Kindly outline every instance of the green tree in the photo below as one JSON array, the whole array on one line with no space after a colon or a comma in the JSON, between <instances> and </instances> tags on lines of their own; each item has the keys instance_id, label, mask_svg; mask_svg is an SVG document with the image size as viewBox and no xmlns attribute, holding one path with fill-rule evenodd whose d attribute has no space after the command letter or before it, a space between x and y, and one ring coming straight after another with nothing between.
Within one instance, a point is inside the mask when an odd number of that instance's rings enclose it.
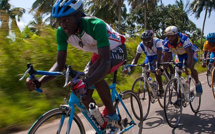
<instances>
[{"instance_id":1,"label":"green tree","mask_svg":"<svg viewBox=\"0 0 215 134\"><path fill-rule=\"evenodd\" d=\"M210 18L211 13L215 8L215 0L193 0L190 5L190 9L192 10L195 15L195 17L198 19L199 18L202 11L205 10L205 14L203 22L202 30L201 35L201 43L202 45L202 40L204 32L205 23L207 15L208 13L208 18Z\"/></svg>"},{"instance_id":2,"label":"green tree","mask_svg":"<svg viewBox=\"0 0 215 134\"><path fill-rule=\"evenodd\" d=\"M52 15L52 8L54 4L54 2L57 0L37 0L33 3L32 8L30 11L30 13L34 11L35 11L35 18L40 17L41 17L41 14L45 15L43 16L44 17L42 18L47 17L47 19L46 20L50 22L49 24L51 27L54 21ZM48 17L47 16L48 14Z\"/></svg>"},{"instance_id":3,"label":"green tree","mask_svg":"<svg viewBox=\"0 0 215 134\"><path fill-rule=\"evenodd\" d=\"M128 0L130 5L131 5L133 11L134 9L138 11L142 11L143 9L144 15L144 29L149 29L149 27L147 25L147 17L148 19L147 14L147 9L149 13L150 12L154 12L156 8L157 4L159 1L160 0Z\"/></svg>"},{"instance_id":4,"label":"green tree","mask_svg":"<svg viewBox=\"0 0 215 134\"><path fill-rule=\"evenodd\" d=\"M20 21L21 16L22 18L23 13L25 13L25 9L20 7L18 7L10 9L11 7L12 6L8 3L9 1L7 0L0 0L0 20L2 24L1 27L1 29L3 29L1 33L2 37L3 38L4 38L8 35L10 30L12 30L16 35L20 33L20 31L18 27L17 22L18 21ZM12 21L11 24L10 22L9 24L10 17ZM12 29L10 29L9 25L10 23L11 28ZM17 20L16 19L17 16Z\"/></svg>"},{"instance_id":5,"label":"green tree","mask_svg":"<svg viewBox=\"0 0 215 134\"><path fill-rule=\"evenodd\" d=\"M91 15L93 15L102 19L108 23L113 25L113 28L117 23L117 27L116 27L118 32L121 32L121 26L122 20L125 20L126 16L127 9L124 3L123 4L124 0L108 0L110 1L102 0L87 0L86 3L87 10L85 11Z\"/></svg>"},{"instance_id":6,"label":"green tree","mask_svg":"<svg viewBox=\"0 0 215 134\"><path fill-rule=\"evenodd\" d=\"M147 8L147 18L148 28L154 30L158 37L163 38L164 38L164 31L167 26L174 25L178 27L180 32L183 32L190 35L190 36L194 36L195 34L195 39L199 37L196 36L199 34L199 30L197 29L195 24L190 20L189 19L187 14L188 14L187 8L186 8L188 4L185 4L185 7L182 0L179 0L173 5L168 4L170 5L165 6L162 4L156 7L157 8L153 11L155 12L150 12ZM127 21L128 23L127 30L130 35L135 34L135 33L139 34L140 31L143 31L144 27L144 20L142 19L144 16L144 10L143 8L139 10L133 10ZM136 26L134 24L135 22Z\"/></svg>"},{"instance_id":7,"label":"green tree","mask_svg":"<svg viewBox=\"0 0 215 134\"><path fill-rule=\"evenodd\" d=\"M8 12L11 6L8 2L8 0L0 0L0 15L1 27L1 31L0 29L1 33L1 38L4 37L6 37L9 33L9 24L8 26L9 20L9 16ZM4 34L3 32L4 30Z\"/></svg>"},{"instance_id":8,"label":"green tree","mask_svg":"<svg viewBox=\"0 0 215 134\"><path fill-rule=\"evenodd\" d=\"M12 20L11 25L11 29L15 34L16 35L17 35L21 32L18 27L16 19L17 16L17 20L20 21L20 19L25 12L25 9L20 7L16 7L18 8L14 8L10 10L9 11L9 15Z\"/></svg>"}]
</instances>

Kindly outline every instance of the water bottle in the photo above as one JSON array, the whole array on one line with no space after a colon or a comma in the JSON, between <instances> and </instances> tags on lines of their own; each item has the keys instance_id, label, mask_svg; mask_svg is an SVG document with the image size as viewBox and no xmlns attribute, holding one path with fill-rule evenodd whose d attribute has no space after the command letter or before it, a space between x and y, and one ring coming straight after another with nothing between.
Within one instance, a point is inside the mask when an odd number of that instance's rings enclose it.
<instances>
[{"instance_id":1,"label":"water bottle","mask_svg":"<svg viewBox=\"0 0 215 134\"><path fill-rule=\"evenodd\" d=\"M97 123L101 126L104 124L104 121L101 114L97 105L94 104L96 103L90 103L89 106L89 110L91 114L95 119Z\"/></svg>"},{"instance_id":2,"label":"water bottle","mask_svg":"<svg viewBox=\"0 0 215 134\"><path fill-rule=\"evenodd\" d=\"M184 90L187 100L189 100L190 88L190 80L191 80L190 76L187 76L187 79L184 84Z\"/></svg>"}]
</instances>

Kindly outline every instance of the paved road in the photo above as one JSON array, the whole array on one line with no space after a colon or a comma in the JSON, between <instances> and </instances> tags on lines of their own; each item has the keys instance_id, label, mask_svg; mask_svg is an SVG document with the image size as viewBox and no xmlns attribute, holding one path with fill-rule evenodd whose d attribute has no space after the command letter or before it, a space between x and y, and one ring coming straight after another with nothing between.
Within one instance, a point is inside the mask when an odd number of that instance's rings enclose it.
<instances>
[{"instance_id":1,"label":"paved road","mask_svg":"<svg viewBox=\"0 0 215 134\"><path fill-rule=\"evenodd\" d=\"M215 134L215 100L213 97L211 89L207 84L207 82L206 73L203 73L199 75L203 88L202 102L201 103L200 111L196 116L188 105L185 109L184 107L183 110L181 122L179 127L174 129L170 128L166 122L165 119L163 110L161 109L158 103L152 104L151 106L150 113L146 121L144 121L143 126L143 133L146 134L189 134L187 133L194 134Z\"/></svg>"},{"instance_id":2,"label":"paved road","mask_svg":"<svg viewBox=\"0 0 215 134\"><path fill-rule=\"evenodd\" d=\"M202 103L201 102L200 112L196 115L192 112L190 106L188 106L185 108L183 108L183 112L181 122L178 128L172 129L174 128L169 127L165 120L164 113L163 111L157 102L151 105L150 113L149 113L148 117L144 122L142 128L142 133L145 134L188 134L186 133L195 134L215 134L215 99L213 98L211 90L207 84L207 81L205 73L203 73L199 75L203 88ZM87 124L84 124L86 130L87 130L88 134L93 134L95 133L90 126L89 123L86 123L86 120L82 118L82 120ZM26 131L23 131L15 134L25 134L28 132Z\"/></svg>"}]
</instances>

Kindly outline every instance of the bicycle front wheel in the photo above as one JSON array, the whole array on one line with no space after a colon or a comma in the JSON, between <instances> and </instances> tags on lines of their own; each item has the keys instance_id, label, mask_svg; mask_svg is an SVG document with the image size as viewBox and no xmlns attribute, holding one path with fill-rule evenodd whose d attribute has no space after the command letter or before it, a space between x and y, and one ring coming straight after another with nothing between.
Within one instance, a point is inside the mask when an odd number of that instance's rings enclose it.
<instances>
[{"instance_id":1,"label":"bicycle front wheel","mask_svg":"<svg viewBox=\"0 0 215 134\"><path fill-rule=\"evenodd\" d=\"M168 83L165 91L164 100L164 109L165 117L167 122L170 127L175 128L177 127L180 121L182 113L182 105L181 103L177 103L178 99L178 96L182 97L181 96L180 94L179 96L177 92L177 88L178 80L175 78L171 79ZM181 94L181 92L179 93ZM180 86L179 87L180 89Z\"/></svg>"},{"instance_id":2,"label":"bicycle front wheel","mask_svg":"<svg viewBox=\"0 0 215 134\"><path fill-rule=\"evenodd\" d=\"M212 92L215 99L215 68L213 68L212 73Z\"/></svg>"},{"instance_id":3,"label":"bicycle front wheel","mask_svg":"<svg viewBox=\"0 0 215 134\"><path fill-rule=\"evenodd\" d=\"M149 113L150 105L150 96L147 84L144 87L144 77L138 77L140 78L136 79L132 87L132 91L136 93L140 100L143 108L143 119L144 121L147 117Z\"/></svg>"},{"instance_id":4,"label":"bicycle front wheel","mask_svg":"<svg viewBox=\"0 0 215 134\"><path fill-rule=\"evenodd\" d=\"M199 112L200 107L201 103L201 96L196 96L197 92L196 94L196 84L193 78L192 78L190 82L190 101L191 99L190 104L191 109L195 114Z\"/></svg>"},{"instance_id":5,"label":"bicycle front wheel","mask_svg":"<svg viewBox=\"0 0 215 134\"><path fill-rule=\"evenodd\" d=\"M207 77L207 82L209 87L213 86L212 85L212 76L213 68L208 66L207 69L207 75L206 73Z\"/></svg>"},{"instance_id":6,"label":"bicycle front wheel","mask_svg":"<svg viewBox=\"0 0 215 134\"><path fill-rule=\"evenodd\" d=\"M119 115L121 119L121 126L122 126L120 134L122 131L126 131L122 133L131 134L136 133L141 134L142 132L143 115L142 112L142 106L140 101L136 94L132 91L131 90L127 90L121 93L120 92L120 96L122 101L122 103L119 99L116 104L115 102L114 109L115 107L118 115L119 113Z\"/></svg>"},{"instance_id":7,"label":"bicycle front wheel","mask_svg":"<svg viewBox=\"0 0 215 134\"><path fill-rule=\"evenodd\" d=\"M53 133L60 134L65 134L67 130L67 126L69 117L66 113L68 112L68 109L64 109L58 108L49 111L40 117L33 125L30 129L28 133L29 134L45 134L50 133L55 134ZM74 115L72 125L70 130L70 134L72 133L79 134L85 134L85 130L83 125L79 117L75 114ZM62 128L60 132L59 129L59 128L62 124ZM64 118L64 121L61 119Z\"/></svg>"}]
</instances>

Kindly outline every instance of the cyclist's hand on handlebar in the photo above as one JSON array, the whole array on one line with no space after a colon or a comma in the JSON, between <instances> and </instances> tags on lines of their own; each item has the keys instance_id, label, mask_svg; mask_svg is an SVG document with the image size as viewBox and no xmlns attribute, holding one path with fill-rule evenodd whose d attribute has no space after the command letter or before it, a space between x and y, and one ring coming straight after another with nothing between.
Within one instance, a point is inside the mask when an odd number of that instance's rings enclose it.
<instances>
[{"instance_id":1,"label":"cyclist's hand on handlebar","mask_svg":"<svg viewBox=\"0 0 215 134\"><path fill-rule=\"evenodd\" d=\"M202 67L204 67L205 69L206 65L205 60L203 60Z\"/></svg>"},{"instance_id":2,"label":"cyclist's hand on handlebar","mask_svg":"<svg viewBox=\"0 0 215 134\"><path fill-rule=\"evenodd\" d=\"M76 95L80 96L85 95L87 90L87 86L85 82L84 82L80 79L73 78L72 81L69 82L69 85L73 86L73 90L76 94Z\"/></svg>"},{"instance_id":3,"label":"cyclist's hand on handlebar","mask_svg":"<svg viewBox=\"0 0 215 134\"><path fill-rule=\"evenodd\" d=\"M31 78L27 78L26 81L26 85L30 92L31 91L32 91L36 89L36 85L35 82L36 82L41 85L41 84L42 83L37 80L33 78L29 79Z\"/></svg>"},{"instance_id":4,"label":"cyclist's hand on handlebar","mask_svg":"<svg viewBox=\"0 0 215 134\"><path fill-rule=\"evenodd\" d=\"M131 72L131 69L132 68L128 67L124 69L123 72L123 73L128 74Z\"/></svg>"}]
</instances>

